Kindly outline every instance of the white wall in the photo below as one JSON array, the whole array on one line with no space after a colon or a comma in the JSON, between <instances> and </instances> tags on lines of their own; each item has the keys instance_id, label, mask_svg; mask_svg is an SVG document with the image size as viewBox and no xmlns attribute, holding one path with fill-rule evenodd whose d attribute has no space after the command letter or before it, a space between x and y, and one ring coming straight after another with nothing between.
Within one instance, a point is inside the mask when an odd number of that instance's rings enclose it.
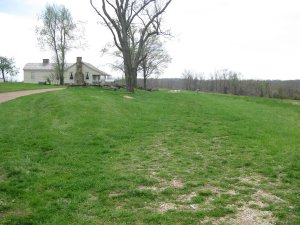
<instances>
[{"instance_id":1,"label":"white wall","mask_svg":"<svg viewBox=\"0 0 300 225\"><path fill-rule=\"evenodd\" d=\"M30 71L26 70L26 72L24 69L24 83L32 83L45 82L47 79L47 77L50 77L52 73L51 71Z\"/></svg>"}]
</instances>

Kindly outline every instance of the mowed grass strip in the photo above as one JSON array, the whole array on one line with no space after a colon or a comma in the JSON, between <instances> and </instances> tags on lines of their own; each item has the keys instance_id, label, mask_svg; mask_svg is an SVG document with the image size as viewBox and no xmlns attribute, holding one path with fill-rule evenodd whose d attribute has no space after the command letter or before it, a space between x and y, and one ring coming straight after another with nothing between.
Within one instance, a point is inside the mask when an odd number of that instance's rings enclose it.
<instances>
[{"instance_id":1,"label":"mowed grass strip","mask_svg":"<svg viewBox=\"0 0 300 225\"><path fill-rule=\"evenodd\" d=\"M0 105L0 224L212 224L300 224L299 196L300 174L300 106L288 101L187 92L172 93L166 90L152 93L140 91L132 95L122 91L115 91L92 88L76 88L55 92L23 97Z\"/></svg>"},{"instance_id":2,"label":"mowed grass strip","mask_svg":"<svg viewBox=\"0 0 300 225\"><path fill-rule=\"evenodd\" d=\"M60 88L63 86L55 85L48 85L34 84L18 82L9 82L5 83L0 83L0 93L9 92L19 91L28 90L42 89L55 88Z\"/></svg>"}]
</instances>

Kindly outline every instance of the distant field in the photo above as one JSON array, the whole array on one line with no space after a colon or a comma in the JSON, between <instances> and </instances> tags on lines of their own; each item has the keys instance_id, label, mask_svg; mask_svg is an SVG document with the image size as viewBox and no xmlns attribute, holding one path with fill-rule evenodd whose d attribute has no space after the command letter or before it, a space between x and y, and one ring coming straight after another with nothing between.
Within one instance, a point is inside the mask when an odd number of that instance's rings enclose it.
<instances>
[{"instance_id":1,"label":"distant field","mask_svg":"<svg viewBox=\"0 0 300 225\"><path fill-rule=\"evenodd\" d=\"M49 88L61 87L62 86L52 85L42 85L38 84L20 83L13 82L13 83L8 82L6 83L0 83L0 93L7 92L17 91L26 90L42 89Z\"/></svg>"},{"instance_id":2,"label":"distant field","mask_svg":"<svg viewBox=\"0 0 300 225\"><path fill-rule=\"evenodd\" d=\"M139 91L132 96L124 91L115 91L92 88L74 88L55 92L23 97L0 105L0 224L256 224L300 224L300 106L294 102L261 98L229 96L189 92L180 92L176 93L167 91L151 92Z\"/></svg>"}]
</instances>

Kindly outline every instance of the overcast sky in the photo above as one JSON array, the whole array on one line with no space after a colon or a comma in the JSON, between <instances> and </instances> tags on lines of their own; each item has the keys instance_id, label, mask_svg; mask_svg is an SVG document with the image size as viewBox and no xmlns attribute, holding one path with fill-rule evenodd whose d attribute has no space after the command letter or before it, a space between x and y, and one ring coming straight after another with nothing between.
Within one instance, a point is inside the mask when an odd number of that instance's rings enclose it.
<instances>
[{"instance_id":1,"label":"overcast sky","mask_svg":"<svg viewBox=\"0 0 300 225\"><path fill-rule=\"evenodd\" d=\"M208 78L210 72L225 68L241 72L244 79L300 79L300 0L173 0L165 15L165 27L170 28L174 38L165 45L174 61L169 66L161 77L180 77L183 71L187 69L197 72L204 72ZM1 24L0 47L0 56L15 57L17 65L20 69L19 80L23 80L23 66L29 62L41 62L43 58L51 58L53 54L49 51L41 51L37 44L35 30L37 23L37 18L47 3L53 3L64 4L71 12L75 20L86 21L85 32L87 48L72 50L66 58L69 63L75 62L76 56L82 56L84 61L89 62L101 69L113 74L108 65L113 62L106 57L102 57L100 51L111 38L111 34L103 27L97 23L101 20L95 13L87 0L0 0L0 18Z\"/></svg>"}]
</instances>

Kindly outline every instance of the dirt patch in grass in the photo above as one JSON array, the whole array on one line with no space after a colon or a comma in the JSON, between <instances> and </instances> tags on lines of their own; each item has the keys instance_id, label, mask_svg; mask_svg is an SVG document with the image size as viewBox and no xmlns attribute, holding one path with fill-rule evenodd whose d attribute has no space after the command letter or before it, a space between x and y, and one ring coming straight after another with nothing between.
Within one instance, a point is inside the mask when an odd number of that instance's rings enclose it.
<instances>
[{"instance_id":1,"label":"dirt patch in grass","mask_svg":"<svg viewBox=\"0 0 300 225\"><path fill-rule=\"evenodd\" d=\"M199 190L211 191L215 193L220 193L221 189L218 187L217 187L210 185L206 185L196 188Z\"/></svg>"},{"instance_id":2,"label":"dirt patch in grass","mask_svg":"<svg viewBox=\"0 0 300 225\"><path fill-rule=\"evenodd\" d=\"M141 186L137 189L142 190L148 190L156 192L161 192L168 188L171 188L180 189L184 187L184 184L182 180L178 178L174 178L170 181L160 178L156 177L155 175L151 175L152 180L153 179L156 179L158 182L158 184L154 186Z\"/></svg>"},{"instance_id":3,"label":"dirt patch in grass","mask_svg":"<svg viewBox=\"0 0 300 225\"><path fill-rule=\"evenodd\" d=\"M165 213L171 210L181 211L186 210L198 210L200 206L198 205L200 204L191 204L192 198L196 197L197 193L195 192L191 192L193 193L187 194L179 195L177 199L170 202L161 202L148 205L148 207L146 208L156 211L160 213ZM153 178L159 181L157 185L153 186L141 186L137 189L142 190L149 190L155 192L159 194L165 190L169 188L174 189L182 189L186 186L185 185L182 179L178 178L174 178L170 181L157 177L155 172L151 173L151 178Z\"/></svg>"},{"instance_id":4,"label":"dirt patch in grass","mask_svg":"<svg viewBox=\"0 0 300 225\"><path fill-rule=\"evenodd\" d=\"M2 215L0 212L0 221L2 217L3 218L5 218L3 219L10 217L25 217L29 215L30 213L29 211L24 209L16 208L17 209L13 209L3 213Z\"/></svg>"},{"instance_id":5,"label":"dirt patch in grass","mask_svg":"<svg viewBox=\"0 0 300 225\"><path fill-rule=\"evenodd\" d=\"M0 184L5 182L6 179L6 175L1 173L0 174Z\"/></svg>"},{"instance_id":6,"label":"dirt patch in grass","mask_svg":"<svg viewBox=\"0 0 300 225\"><path fill-rule=\"evenodd\" d=\"M226 194L231 195L234 196L232 195L237 195L238 193L234 190L230 190L226 192L224 193Z\"/></svg>"},{"instance_id":7,"label":"dirt patch in grass","mask_svg":"<svg viewBox=\"0 0 300 225\"><path fill-rule=\"evenodd\" d=\"M261 178L259 177L239 177L239 180L241 183L248 184L255 186L259 185L261 182Z\"/></svg>"},{"instance_id":8,"label":"dirt patch in grass","mask_svg":"<svg viewBox=\"0 0 300 225\"><path fill-rule=\"evenodd\" d=\"M169 93L180 93L182 91L180 90L170 90Z\"/></svg>"},{"instance_id":9,"label":"dirt patch in grass","mask_svg":"<svg viewBox=\"0 0 300 225\"><path fill-rule=\"evenodd\" d=\"M247 203L250 207L254 208L252 207L254 206L255 207L264 208L270 206L268 204L263 202L259 200L252 200Z\"/></svg>"},{"instance_id":10,"label":"dirt patch in grass","mask_svg":"<svg viewBox=\"0 0 300 225\"><path fill-rule=\"evenodd\" d=\"M123 98L131 100L134 99L133 97L129 96L123 96Z\"/></svg>"},{"instance_id":11,"label":"dirt patch in grass","mask_svg":"<svg viewBox=\"0 0 300 225\"><path fill-rule=\"evenodd\" d=\"M177 188L183 188L184 186L183 181L180 179L175 178L170 182L169 181L169 185L172 187Z\"/></svg>"},{"instance_id":12,"label":"dirt patch in grass","mask_svg":"<svg viewBox=\"0 0 300 225\"><path fill-rule=\"evenodd\" d=\"M243 206L237 209L237 213L234 217L234 218L223 218L223 220L228 219L225 221L231 224L235 224L256 225L269 225L274 224L276 223L276 219L271 211L266 211L262 209L269 206L268 202L275 203L284 202L283 200L276 196L261 190L259 190L251 196L253 198L250 201L243 203ZM257 208L253 208L253 206L258 207L258 210ZM266 201L267 198L267 203Z\"/></svg>"},{"instance_id":13,"label":"dirt patch in grass","mask_svg":"<svg viewBox=\"0 0 300 225\"><path fill-rule=\"evenodd\" d=\"M300 106L300 101L298 100L287 100L288 102L294 105L296 105Z\"/></svg>"},{"instance_id":14,"label":"dirt patch in grass","mask_svg":"<svg viewBox=\"0 0 300 225\"><path fill-rule=\"evenodd\" d=\"M239 196L239 200L235 204L226 206L231 208L236 209L236 214L232 216L233 215L229 215L219 218L212 218L206 217L203 223L214 224L230 224L237 225L241 224L246 225L269 225L276 224L277 219L276 219L271 211L264 210L272 204L278 205L287 203L284 200L260 188L264 184L268 183L266 179L262 177L256 176L251 177L238 177L239 182L231 186L232 190L225 190L221 188L216 188L208 185L203 188L205 190L209 190L214 191L215 195L219 196L222 194L227 194L237 196ZM245 190L252 190L248 195L239 193ZM206 204L213 200L212 195L207 199ZM274 186L274 183L270 183L270 186ZM249 188L244 189L245 187L250 186ZM243 199L249 199L245 201Z\"/></svg>"},{"instance_id":15,"label":"dirt patch in grass","mask_svg":"<svg viewBox=\"0 0 300 225\"><path fill-rule=\"evenodd\" d=\"M153 186L140 186L138 189L142 191L145 190L147 191L148 189L148 191L159 192L163 191L165 188L161 187Z\"/></svg>"},{"instance_id":16,"label":"dirt patch in grass","mask_svg":"<svg viewBox=\"0 0 300 225\"><path fill-rule=\"evenodd\" d=\"M164 213L170 210L174 210L178 209L177 205L173 203L160 203L160 205L158 211L162 213Z\"/></svg>"},{"instance_id":17,"label":"dirt patch in grass","mask_svg":"<svg viewBox=\"0 0 300 225\"><path fill-rule=\"evenodd\" d=\"M269 205L259 200L250 200L252 201L241 203L243 202L240 202L241 206L237 207L235 206L239 204L234 205L230 205L226 206L229 207L233 209L236 208L236 213L233 215L228 215L220 218L216 218L206 217L203 222L205 224L209 224L218 225L222 224L241 225L241 224L246 225L271 225L276 224L276 218L274 217L272 212L270 211L263 210L263 208L267 207Z\"/></svg>"},{"instance_id":18,"label":"dirt patch in grass","mask_svg":"<svg viewBox=\"0 0 300 225\"><path fill-rule=\"evenodd\" d=\"M157 180L157 184L150 186L141 186L137 189L144 190L154 191L161 199L157 202L148 204L146 208L159 213L166 213L169 211L186 211L207 212L207 216L203 223L212 224L227 224L260 225L269 225L276 224L277 220L273 213L275 212L268 209L269 206L284 207L288 206L287 202L270 192L280 183L271 182L268 178L257 175L241 177L236 177L218 181L216 180L201 186L193 186L186 190L186 185L182 179L174 176L172 180L167 180L158 176L154 171L149 176L153 179ZM174 190L164 196L164 191L170 188ZM228 213L225 209L224 208L228 209Z\"/></svg>"},{"instance_id":19,"label":"dirt patch in grass","mask_svg":"<svg viewBox=\"0 0 300 225\"><path fill-rule=\"evenodd\" d=\"M258 190L255 194L254 197L256 197L258 199L269 202L275 203L279 204L277 203L284 203L286 202L282 199L274 195L269 193L262 190Z\"/></svg>"},{"instance_id":20,"label":"dirt patch in grass","mask_svg":"<svg viewBox=\"0 0 300 225\"><path fill-rule=\"evenodd\" d=\"M88 200L93 201L99 200L98 199L98 197L96 195L92 194L90 194L88 198Z\"/></svg>"},{"instance_id":21,"label":"dirt patch in grass","mask_svg":"<svg viewBox=\"0 0 300 225\"><path fill-rule=\"evenodd\" d=\"M244 206L240 208L239 208L233 218L231 218L228 216L217 219L207 218L207 216L203 222L205 224L210 224L217 225L222 224L241 225L271 225L276 224L276 219L273 217L272 212L268 211L261 211L256 209L250 208L248 206Z\"/></svg>"},{"instance_id":22,"label":"dirt patch in grass","mask_svg":"<svg viewBox=\"0 0 300 225\"><path fill-rule=\"evenodd\" d=\"M113 192L109 193L109 195L110 198L115 198L123 195L125 193L117 192Z\"/></svg>"},{"instance_id":23,"label":"dirt patch in grass","mask_svg":"<svg viewBox=\"0 0 300 225\"><path fill-rule=\"evenodd\" d=\"M154 208L158 209L156 211L160 213L165 213L172 210L181 211L185 211L192 210L194 211L199 209L200 208L199 204L187 204L189 205L181 204L169 203L161 202L158 207L152 207L152 209Z\"/></svg>"},{"instance_id":24,"label":"dirt patch in grass","mask_svg":"<svg viewBox=\"0 0 300 225\"><path fill-rule=\"evenodd\" d=\"M183 202L190 202L192 199L193 198L197 196L197 193L196 192L192 192L192 193L184 195L180 195L178 198L178 201Z\"/></svg>"},{"instance_id":25,"label":"dirt patch in grass","mask_svg":"<svg viewBox=\"0 0 300 225\"><path fill-rule=\"evenodd\" d=\"M192 187L190 193L178 195L174 200L169 199L165 202L161 202L148 205L151 209L160 213L165 213L169 211L196 211L203 210L208 212L220 209L224 207L230 209L226 215L222 215L221 217L207 216L203 222L209 224L231 224L236 225L240 224L247 225L269 225L276 224L277 220L271 211L265 209L272 204L278 205L287 203L284 200L261 188L263 184L266 185L267 179L259 176L254 176L252 177L243 177L233 178L238 181L232 184L228 187L220 187L209 184L197 187ZM184 184L181 179L175 178L171 181L155 178L160 180L158 186L144 187L139 188L154 191L158 193L168 188L184 188ZM224 197L224 201L232 199L237 199L230 203L220 203L216 205L215 200L223 201L222 195ZM273 187L274 183L270 183L271 187ZM236 212L233 215L232 212Z\"/></svg>"},{"instance_id":26,"label":"dirt patch in grass","mask_svg":"<svg viewBox=\"0 0 300 225\"><path fill-rule=\"evenodd\" d=\"M275 224L276 221L272 214L272 212L268 211L262 211L255 209L250 208L246 206L241 207L243 208L239 208L237 213L234 218L228 220L229 223L232 224L254 225L268 225Z\"/></svg>"}]
</instances>

